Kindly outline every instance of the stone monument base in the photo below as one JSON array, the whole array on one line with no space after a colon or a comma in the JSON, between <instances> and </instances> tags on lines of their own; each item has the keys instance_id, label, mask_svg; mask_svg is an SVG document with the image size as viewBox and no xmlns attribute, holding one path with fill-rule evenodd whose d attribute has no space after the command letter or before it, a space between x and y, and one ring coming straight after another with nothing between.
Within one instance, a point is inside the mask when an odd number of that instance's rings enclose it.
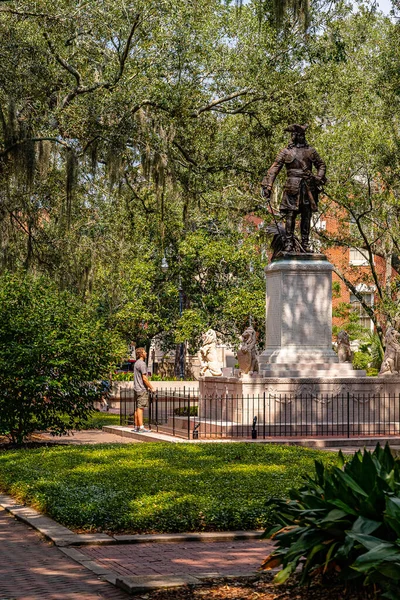
<instances>
[{"instance_id":1,"label":"stone monument base","mask_svg":"<svg viewBox=\"0 0 400 600\"><path fill-rule=\"evenodd\" d=\"M326 365L338 363L338 358L332 347L332 265L323 254L282 254L282 256L272 262L265 268L266 282L266 338L265 349L259 357L259 372L269 376L280 375L272 371L271 364L286 365L295 365L299 363L319 364Z\"/></svg>"},{"instance_id":2,"label":"stone monument base","mask_svg":"<svg viewBox=\"0 0 400 600\"><path fill-rule=\"evenodd\" d=\"M269 363L265 364L261 373L266 378L270 377L274 378L281 377L286 379L289 378L343 378L366 377L366 370L353 370L352 363L318 362L312 360L307 361L304 357L300 362L282 364L280 363Z\"/></svg>"},{"instance_id":3,"label":"stone monument base","mask_svg":"<svg viewBox=\"0 0 400 600\"><path fill-rule=\"evenodd\" d=\"M400 433L400 377L320 377L261 377L248 375L240 377L203 378L200 382L199 418L204 424L203 430L213 431L215 435L222 435L236 437L244 428L250 436L253 419L257 416L257 429L268 436L305 436L348 435L378 435L387 431L388 427L392 435Z\"/></svg>"}]
</instances>

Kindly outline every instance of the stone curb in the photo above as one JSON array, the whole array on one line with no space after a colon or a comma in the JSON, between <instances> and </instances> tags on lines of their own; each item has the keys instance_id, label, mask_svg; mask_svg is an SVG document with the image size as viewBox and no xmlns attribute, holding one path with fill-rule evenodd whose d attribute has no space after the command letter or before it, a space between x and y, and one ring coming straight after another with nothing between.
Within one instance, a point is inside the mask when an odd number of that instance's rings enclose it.
<instances>
[{"instance_id":1,"label":"stone curb","mask_svg":"<svg viewBox=\"0 0 400 600\"><path fill-rule=\"evenodd\" d=\"M243 439L238 438L232 439L228 438L218 439L200 439L196 440L176 437L163 433L158 433L155 429L150 433L137 433L133 432L131 427L109 425L102 428L104 432L127 438L149 442L164 442L178 444L187 443L185 444L225 443L274 444L300 446L318 449L339 449L348 446L354 447L359 446L365 446L374 447L378 441L382 446L387 442L391 443L396 442L392 446L399 445L399 436L369 437L362 436L356 437L297 438L283 438L275 437L271 438Z\"/></svg>"},{"instance_id":2,"label":"stone curb","mask_svg":"<svg viewBox=\"0 0 400 600\"><path fill-rule=\"evenodd\" d=\"M163 442L179 444L180 443L191 441L183 438L176 438L172 436L165 434L157 433L155 429L147 433L137 433L132 431L132 427L116 426L108 425L102 427L102 431L123 437L139 441L156 442Z\"/></svg>"},{"instance_id":3,"label":"stone curb","mask_svg":"<svg viewBox=\"0 0 400 600\"><path fill-rule=\"evenodd\" d=\"M194 586L199 586L204 585L205 581L210 579L223 581L232 579L256 577L260 575L260 571L250 571L247 573L239 572L241 573L222 574L218 572L200 573L195 576L185 575L173 575L137 576L125 577L117 576L115 585L121 589L132 595L157 589L162 589L182 587L187 585ZM277 573L279 569L275 568L268 571L271 573Z\"/></svg>"},{"instance_id":4,"label":"stone curb","mask_svg":"<svg viewBox=\"0 0 400 600\"><path fill-rule=\"evenodd\" d=\"M186 575L178 576L180 575L164 575L128 577L121 577L119 574L116 578L115 586L130 594L135 594L140 592L144 592L157 589L161 589L181 587L187 585L200 585L201 581L199 577L197 577Z\"/></svg>"},{"instance_id":5,"label":"stone curb","mask_svg":"<svg viewBox=\"0 0 400 600\"><path fill-rule=\"evenodd\" d=\"M82 545L88 545L115 544L116 542L112 537L106 534L77 534L48 517L44 516L33 508L20 504L8 495L0 494L0 506L19 520L34 528L45 537L54 543L57 547L62 547Z\"/></svg>"},{"instance_id":6,"label":"stone curb","mask_svg":"<svg viewBox=\"0 0 400 600\"><path fill-rule=\"evenodd\" d=\"M117 534L112 537L119 544L161 543L206 542L226 542L231 541L260 539L264 530L257 530L255 531L242 531L220 532L187 533L183 534L147 534L129 535Z\"/></svg>"},{"instance_id":7,"label":"stone curb","mask_svg":"<svg viewBox=\"0 0 400 600\"><path fill-rule=\"evenodd\" d=\"M44 516L36 510L21 504L8 495L0 494L0 506L16 518L32 527L59 547L94 545L129 544L152 543L208 542L260 539L264 530L248 531L209 532L176 534L116 534L112 536L107 534L77 534L48 517Z\"/></svg>"},{"instance_id":8,"label":"stone curb","mask_svg":"<svg viewBox=\"0 0 400 600\"><path fill-rule=\"evenodd\" d=\"M60 547L60 551L79 564L92 572L99 578L108 582L115 586L117 585L118 574L102 566L95 561L90 559L78 550L74 548L70 548Z\"/></svg>"}]
</instances>

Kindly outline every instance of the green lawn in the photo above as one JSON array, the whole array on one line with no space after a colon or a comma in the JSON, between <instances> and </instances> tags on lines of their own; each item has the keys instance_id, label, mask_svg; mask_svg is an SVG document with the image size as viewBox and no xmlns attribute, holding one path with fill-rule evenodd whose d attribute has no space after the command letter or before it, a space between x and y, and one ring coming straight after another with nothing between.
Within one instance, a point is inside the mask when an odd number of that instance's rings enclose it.
<instances>
[{"instance_id":1,"label":"green lawn","mask_svg":"<svg viewBox=\"0 0 400 600\"><path fill-rule=\"evenodd\" d=\"M119 414L115 414L107 412L99 411L95 411L91 416L88 421L85 425L84 429L100 429L104 426L109 425L120 425L120 418Z\"/></svg>"},{"instance_id":2,"label":"green lawn","mask_svg":"<svg viewBox=\"0 0 400 600\"><path fill-rule=\"evenodd\" d=\"M249 529L263 527L267 524L269 511L265 504L271 496L284 496L290 487L301 484L301 475L312 471L314 458L320 458L327 463L335 459L336 455L297 447L245 444L178 444L147 443L135 445L61 446L30 450L0 451L0 489L21 501L31 505L68 527L81 530L103 530L131 532L176 532L210 530Z\"/></svg>"}]
</instances>

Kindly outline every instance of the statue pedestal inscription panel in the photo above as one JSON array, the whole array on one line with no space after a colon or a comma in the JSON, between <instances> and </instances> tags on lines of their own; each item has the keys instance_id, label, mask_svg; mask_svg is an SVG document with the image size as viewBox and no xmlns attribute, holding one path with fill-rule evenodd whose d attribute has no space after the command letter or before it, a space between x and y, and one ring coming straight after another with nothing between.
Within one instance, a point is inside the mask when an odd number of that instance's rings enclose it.
<instances>
[{"instance_id":1,"label":"statue pedestal inscription panel","mask_svg":"<svg viewBox=\"0 0 400 600\"><path fill-rule=\"evenodd\" d=\"M332 273L333 267L323 254L303 254L297 255L285 254L279 259L274 261L265 268L266 278L266 338L265 349L260 358L260 373L268 369L268 364L291 365L308 362L318 363L322 366L326 365L330 371L333 363L338 363L338 358L332 347Z\"/></svg>"}]
</instances>

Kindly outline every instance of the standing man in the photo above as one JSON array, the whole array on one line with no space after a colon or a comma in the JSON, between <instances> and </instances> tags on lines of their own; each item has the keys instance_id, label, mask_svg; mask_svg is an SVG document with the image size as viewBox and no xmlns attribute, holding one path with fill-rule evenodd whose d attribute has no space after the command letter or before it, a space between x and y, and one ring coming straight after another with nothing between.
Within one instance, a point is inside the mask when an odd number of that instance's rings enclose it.
<instances>
[{"instance_id":1,"label":"standing man","mask_svg":"<svg viewBox=\"0 0 400 600\"><path fill-rule=\"evenodd\" d=\"M284 213L286 220L285 227L286 239L285 252L295 252L294 228L297 215L301 214L301 222L300 226L301 234L301 252L311 252L309 245L310 226L312 212L318 211L318 196L325 181L326 166L315 149L307 144L305 136L306 125L292 124L284 130L291 133L291 141L287 147L280 151L261 183L263 197L268 199L271 194L273 184L282 167L286 164L287 176L279 212ZM315 175L312 171L313 165L317 171Z\"/></svg>"},{"instance_id":2,"label":"standing man","mask_svg":"<svg viewBox=\"0 0 400 600\"><path fill-rule=\"evenodd\" d=\"M147 375L147 369L146 360L147 354L145 348L136 348L136 357L137 359L134 366L134 399L137 407L134 416L135 425L134 432L149 432L150 430L144 428L143 421L143 417L144 409L148 406L149 398L149 394L148 389L151 393L155 391Z\"/></svg>"}]
</instances>

